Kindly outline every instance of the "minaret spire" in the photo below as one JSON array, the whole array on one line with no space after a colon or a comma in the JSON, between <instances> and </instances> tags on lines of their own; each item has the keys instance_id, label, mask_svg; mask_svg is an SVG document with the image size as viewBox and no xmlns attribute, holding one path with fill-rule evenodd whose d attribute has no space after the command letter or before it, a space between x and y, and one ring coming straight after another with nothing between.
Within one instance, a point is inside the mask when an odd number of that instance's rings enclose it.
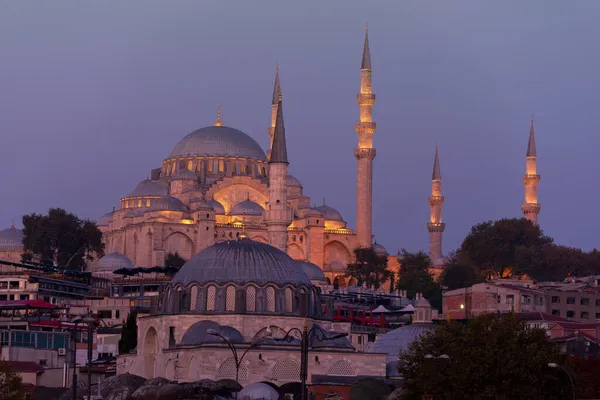
<instances>
[{"instance_id":1,"label":"minaret spire","mask_svg":"<svg viewBox=\"0 0 600 400\"><path fill-rule=\"evenodd\" d=\"M429 253L432 266L435 267L441 267L443 264L442 241L442 234L445 228L445 225L442 221L442 207L444 203L444 198L442 194L442 179L439 159L438 146L436 143L436 148L434 162L432 177L432 183L431 194L428 199L430 207L430 219L427 225L428 230L430 234L430 249Z\"/></svg>"},{"instance_id":2,"label":"minaret spire","mask_svg":"<svg viewBox=\"0 0 600 400\"><path fill-rule=\"evenodd\" d=\"M220 105L218 105L217 114L217 119L214 124L214 126L223 126L223 124L221 120L221 110Z\"/></svg>"},{"instance_id":3,"label":"minaret spire","mask_svg":"<svg viewBox=\"0 0 600 400\"><path fill-rule=\"evenodd\" d=\"M372 119L372 107L375 101L375 96L372 90L372 76L371 61L368 37L368 25L365 36L361 67L360 93L357 96L357 100L360 110L360 119L356 126L356 130L358 137L358 144L354 153L357 160L357 207L356 230L359 247L370 247L372 244L372 177L373 161L376 155L376 152L372 144L372 137L375 132L376 126Z\"/></svg>"},{"instance_id":4,"label":"minaret spire","mask_svg":"<svg viewBox=\"0 0 600 400\"><path fill-rule=\"evenodd\" d=\"M287 253L287 230L292 221L292 211L287 202L287 190L288 162L285 131L283 116L282 101L280 98L277 106L276 123L274 129L271 152L269 160L269 200L268 209L264 211L264 218L268 231L269 243Z\"/></svg>"},{"instance_id":5,"label":"minaret spire","mask_svg":"<svg viewBox=\"0 0 600 400\"><path fill-rule=\"evenodd\" d=\"M526 172L523 177L523 181L525 188L525 200L521 208L525 218L529 220L533 223L538 225L538 215L542 206L538 202L538 185L541 178L537 173L537 156L534 129L534 117L532 114L530 129L526 159Z\"/></svg>"},{"instance_id":6,"label":"minaret spire","mask_svg":"<svg viewBox=\"0 0 600 400\"><path fill-rule=\"evenodd\" d=\"M270 159L271 149L273 145L273 139L274 131L276 123L278 106L282 98L282 92L280 83L279 72L279 66L280 65L276 64L276 72L274 84L273 94L271 108L271 123L270 127L268 131L270 139L269 145L269 149L267 152L267 159Z\"/></svg>"}]
</instances>

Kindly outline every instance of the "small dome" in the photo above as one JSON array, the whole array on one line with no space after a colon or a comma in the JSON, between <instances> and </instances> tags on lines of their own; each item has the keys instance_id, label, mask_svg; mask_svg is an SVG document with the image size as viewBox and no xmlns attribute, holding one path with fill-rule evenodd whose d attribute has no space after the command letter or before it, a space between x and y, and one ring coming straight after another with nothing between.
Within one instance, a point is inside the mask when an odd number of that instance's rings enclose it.
<instances>
[{"instance_id":1,"label":"small dome","mask_svg":"<svg viewBox=\"0 0 600 400\"><path fill-rule=\"evenodd\" d=\"M109 226L110 222L112 219L112 212L105 214L101 217L98 220L96 224L98 227L103 226Z\"/></svg>"},{"instance_id":2,"label":"small dome","mask_svg":"<svg viewBox=\"0 0 600 400\"><path fill-rule=\"evenodd\" d=\"M246 200L235 204L231 209L229 214L233 216L244 216L242 215L251 216L262 216L264 209L257 203L250 200Z\"/></svg>"},{"instance_id":3,"label":"small dome","mask_svg":"<svg viewBox=\"0 0 600 400\"><path fill-rule=\"evenodd\" d=\"M153 181L146 179L138 184L136 187L127 197L141 197L168 196L168 187L165 183L157 181Z\"/></svg>"},{"instance_id":4,"label":"small dome","mask_svg":"<svg viewBox=\"0 0 600 400\"><path fill-rule=\"evenodd\" d=\"M187 206L177 198L169 196L165 196L163 197L150 199L150 207L146 207L142 206L139 210L148 211L161 211L165 210L172 211L178 211L185 212L189 211Z\"/></svg>"},{"instance_id":5,"label":"small dome","mask_svg":"<svg viewBox=\"0 0 600 400\"><path fill-rule=\"evenodd\" d=\"M198 345L209 343L218 343L222 342L222 339L207 332L208 330L212 330L216 331L231 342L234 343L243 343L244 341L240 332L234 328L227 326L222 326L215 321L207 320L202 320L189 327L182 337L180 344L185 346Z\"/></svg>"},{"instance_id":6,"label":"small dome","mask_svg":"<svg viewBox=\"0 0 600 400\"><path fill-rule=\"evenodd\" d=\"M195 173L186 168L182 168L177 171L172 177L171 175L171 180L197 180L197 177Z\"/></svg>"},{"instance_id":7,"label":"small dome","mask_svg":"<svg viewBox=\"0 0 600 400\"><path fill-rule=\"evenodd\" d=\"M381 336L375 341L371 343L367 346L367 351L377 353L387 353L387 363L397 361L399 352L406 350L411 343L425 333L432 329L432 325L422 324L413 324L411 325L406 325L389 332Z\"/></svg>"},{"instance_id":8,"label":"small dome","mask_svg":"<svg viewBox=\"0 0 600 400\"><path fill-rule=\"evenodd\" d=\"M373 245L373 249L376 255L380 257L384 257L388 256L388 253L384 246L375 242Z\"/></svg>"},{"instance_id":9,"label":"small dome","mask_svg":"<svg viewBox=\"0 0 600 400\"><path fill-rule=\"evenodd\" d=\"M23 235L22 230L11 227L12 228L5 229L0 231L0 249L22 249L23 245L22 241L23 239Z\"/></svg>"},{"instance_id":10,"label":"small dome","mask_svg":"<svg viewBox=\"0 0 600 400\"><path fill-rule=\"evenodd\" d=\"M236 395L239 400L278 400L279 396L278 392L272 387L265 383L260 382L256 382L245 387Z\"/></svg>"},{"instance_id":11,"label":"small dome","mask_svg":"<svg viewBox=\"0 0 600 400\"><path fill-rule=\"evenodd\" d=\"M311 281L321 281L325 282L326 280L322 269L318 266L314 264L307 261L302 262L298 262L301 268Z\"/></svg>"},{"instance_id":12,"label":"small dome","mask_svg":"<svg viewBox=\"0 0 600 400\"><path fill-rule=\"evenodd\" d=\"M196 282L200 284L213 283L220 285L231 283L242 285L253 282L260 286L272 283L280 287L290 284L296 286L304 285L311 286L310 281L304 272L299 268L294 260L285 253L275 247L248 239L239 239L241 240L221 242L207 248L193 257L184 264L171 281L173 285L179 283L186 285L192 282Z\"/></svg>"},{"instance_id":13,"label":"small dome","mask_svg":"<svg viewBox=\"0 0 600 400\"><path fill-rule=\"evenodd\" d=\"M102 257L96 264L95 271L98 272L112 272L119 269L124 268L130 269L134 267L130 259L126 256L122 254L117 252L113 252Z\"/></svg>"},{"instance_id":14,"label":"small dome","mask_svg":"<svg viewBox=\"0 0 600 400\"><path fill-rule=\"evenodd\" d=\"M197 130L189 134L178 142L168 157L169 159L174 158L200 156L223 157L234 157L261 160L266 161L266 156L263 150L255 140L245 133L239 130L230 127L222 126L209 126Z\"/></svg>"},{"instance_id":15,"label":"small dome","mask_svg":"<svg viewBox=\"0 0 600 400\"><path fill-rule=\"evenodd\" d=\"M199 198L195 198L190 200L190 207L194 210L210 210L214 211L214 209L211 204L210 204L206 201L203 199Z\"/></svg>"},{"instance_id":16,"label":"small dome","mask_svg":"<svg viewBox=\"0 0 600 400\"><path fill-rule=\"evenodd\" d=\"M323 217L327 220L344 222L343 218L339 212L335 209L332 207L328 206L325 204L315 208L320 211L323 215Z\"/></svg>"},{"instance_id":17,"label":"small dome","mask_svg":"<svg viewBox=\"0 0 600 400\"><path fill-rule=\"evenodd\" d=\"M217 201L213 199L212 200L208 200L206 203L215 210L216 214L220 215L224 215L225 213L225 209L223 205Z\"/></svg>"},{"instance_id":18,"label":"small dome","mask_svg":"<svg viewBox=\"0 0 600 400\"><path fill-rule=\"evenodd\" d=\"M417 299L416 300L413 306L416 307L426 307L431 308L431 304L430 303L426 298L422 297L421 297Z\"/></svg>"},{"instance_id":19,"label":"small dome","mask_svg":"<svg viewBox=\"0 0 600 400\"><path fill-rule=\"evenodd\" d=\"M302 184L301 183L297 178L292 175L290 175L288 174L287 178L287 182L286 182L288 187L297 187L302 188Z\"/></svg>"},{"instance_id":20,"label":"small dome","mask_svg":"<svg viewBox=\"0 0 600 400\"><path fill-rule=\"evenodd\" d=\"M326 264L325 263L324 269L326 272L330 272L337 273L346 272L347 266L348 265L346 265L340 261L336 260L335 260L330 263Z\"/></svg>"},{"instance_id":21,"label":"small dome","mask_svg":"<svg viewBox=\"0 0 600 400\"><path fill-rule=\"evenodd\" d=\"M317 208L309 208L309 209L306 214L306 216L314 216L319 217L323 216L323 213Z\"/></svg>"}]
</instances>

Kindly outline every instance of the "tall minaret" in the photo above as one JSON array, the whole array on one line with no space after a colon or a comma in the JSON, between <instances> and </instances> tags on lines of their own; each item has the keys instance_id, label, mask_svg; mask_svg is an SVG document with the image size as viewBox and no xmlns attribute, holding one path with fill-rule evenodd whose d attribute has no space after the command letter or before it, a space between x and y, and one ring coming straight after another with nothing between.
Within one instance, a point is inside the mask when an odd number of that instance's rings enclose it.
<instances>
[{"instance_id":1,"label":"tall minaret","mask_svg":"<svg viewBox=\"0 0 600 400\"><path fill-rule=\"evenodd\" d=\"M376 125L372 120L372 107L375 101L375 96L372 91L371 67L371 63L368 38L368 27L366 29L361 68L361 79L360 92L357 96L357 101L360 107L360 121L356 125L356 131L358 135L358 145L354 153L357 160L357 205L356 230L359 247L370 247L372 244L372 179L373 161L376 155L376 152L372 144L372 135L375 133Z\"/></svg>"},{"instance_id":2,"label":"tall minaret","mask_svg":"<svg viewBox=\"0 0 600 400\"><path fill-rule=\"evenodd\" d=\"M537 174L537 163L536 148L534 130L534 118L532 115L526 159L526 172L522 179L525 186L525 200L521 208L525 218L535 224L538 224L538 215L542 206L538 202L538 186L540 179L540 175Z\"/></svg>"},{"instance_id":3,"label":"tall minaret","mask_svg":"<svg viewBox=\"0 0 600 400\"><path fill-rule=\"evenodd\" d=\"M280 66L276 65L276 72L274 85L272 102L271 109L271 124L269 130L268 129L270 139L269 148L267 152L267 159L270 159L271 149L273 145L273 139L277 116L278 105L282 98L282 93L280 85L279 72L279 67Z\"/></svg>"},{"instance_id":4,"label":"tall minaret","mask_svg":"<svg viewBox=\"0 0 600 400\"><path fill-rule=\"evenodd\" d=\"M275 129L274 130L273 139L269 161L269 201L268 208L264 213L264 219L268 229L269 244L287 253L287 229L292 221L292 211L287 202L287 187L288 163L284 123L283 121L282 100L278 100Z\"/></svg>"},{"instance_id":5,"label":"tall minaret","mask_svg":"<svg viewBox=\"0 0 600 400\"><path fill-rule=\"evenodd\" d=\"M435 156L432 177L432 182L431 195L429 196L430 214L430 219L427 227L430 234L430 249L429 253L431 262L434 267L441 266L443 262L442 247L442 234L445 228L445 225L442 221L442 207L444 202L444 198L442 194L442 180L438 152L438 147L436 143Z\"/></svg>"}]
</instances>

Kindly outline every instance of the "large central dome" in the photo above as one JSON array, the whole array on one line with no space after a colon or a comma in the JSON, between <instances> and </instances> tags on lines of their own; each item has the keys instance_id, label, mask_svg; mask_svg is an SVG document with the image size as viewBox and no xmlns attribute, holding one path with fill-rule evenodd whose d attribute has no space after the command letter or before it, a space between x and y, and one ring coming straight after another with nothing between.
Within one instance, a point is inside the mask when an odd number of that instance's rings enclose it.
<instances>
[{"instance_id":1,"label":"large central dome","mask_svg":"<svg viewBox=\"0 0 600 400\"><path fill-rule=\"evenodd\" d=\"M222 126L209 126L197 130L187 135L177 143L168 158L180 158L201 156L216 157L235 157L267 161L265 153L258 143L247 134L239 130L230 127Z\"/></svg>"}]
</instances>

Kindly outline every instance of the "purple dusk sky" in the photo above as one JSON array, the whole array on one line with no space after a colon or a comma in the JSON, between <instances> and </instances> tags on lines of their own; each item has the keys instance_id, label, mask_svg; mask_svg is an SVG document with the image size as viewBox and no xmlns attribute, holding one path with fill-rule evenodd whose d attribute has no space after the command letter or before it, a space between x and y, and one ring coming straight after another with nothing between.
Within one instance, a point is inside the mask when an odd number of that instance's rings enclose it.
<instances>
[{"instance_id":1,"label":"purple dusk sky","mask_svg":"<svg viewBox=\"0 0 600 400\"><path fill-rule=\"evenodd\" d=\"M377 151L374 168L374 235L390 251L428 249L428 202L435 143L439 141L444 195L444 252L456 248L473 224L490 219L521 216L526 148L531 114L535 114L541 205L540 226L559 243L589 249L597 246L600 190L597 185L600 114L599 1L507 0L494 2L472 1L299 1L295 2L137 1L90 2L53 0L44 2L4 1L0 6L0 163L3 191L0 223L6 227L26 213L46 211L50 206L61 206L83 217L96 218L109 211L160 163L182 136L215 120L217 104L221 104L224 124L243 130L266 147L275 64L280 64L291 173L298 177L314 203L326 202L340 211L353 228L355 220L356 162L353 153L357 139L354 127L359 115L356 100L365 23L369 22L377 130L373 140Z\"/></svg>"}]
</instances>

